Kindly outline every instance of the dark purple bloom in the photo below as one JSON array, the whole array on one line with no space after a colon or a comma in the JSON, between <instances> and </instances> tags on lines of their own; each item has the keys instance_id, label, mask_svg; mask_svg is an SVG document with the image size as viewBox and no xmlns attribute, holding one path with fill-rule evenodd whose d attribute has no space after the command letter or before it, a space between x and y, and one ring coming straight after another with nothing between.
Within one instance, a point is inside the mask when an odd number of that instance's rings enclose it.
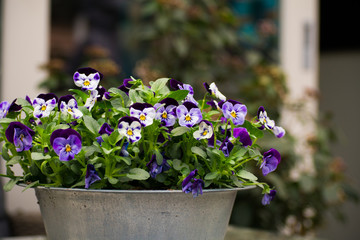
<instances>
[{"instance_id":1,"label":"dark purple bloom","mask_svg":"<svg viewBox=\"0 0 360 240\"><path fill-rule=\"evenodd\" d=\"M168 127L173 126L176 122L176 111L175 113L176 108L179 104L178 103L175 99L170 98L166 98L154 105L154 106L156 110L156 114L155 119L160 120L164 126Z\"/></svg>"},{"instance_id":2,"label":"dark purple bloom","mask_svg":"<svg viewBox=\"0 0 360 240\"><path fill-rule=\"evenodd\" d=\"M202 194L202 188L204 187L204 183L203 180L195 178L194 178L197 173L198 170L196 169L192 171L191 171L187 177L183 180L182 185L182 191L189 194L191 191L194 198L198 196L200 194Z\"/></svg>"},{"instance_id":3,"label":"dark purple bloom","mask_svg":"<svg viewBox=\"0 0 360 240\"><path fill-rule=\"evenodd\" d=\"M202 115L201 111L194 103L190 102L184 102L183 105L178 106L176 109L176 113L177 117L179 120L179 124L182 126L191 127L198 123L202 120Z\"/></svg>"},{"instance_id":4,"label":"dark purple bloom","mask_svg":"<svg viewBox=\"0 0 360 240\"><path fill-rule=\"evenodd\" d=\"M31 104L32 106L32 102L29 96L27 95L26 94L25 100Z\"/></svg>"},{"instance_id":5,"label":"dark purple bloom","mask_svg":"<svg viewBox=\"0 0 360 240\"><path fill-rule=\"evenodd\" d=\"M231 119L235 125L241 125L244 123L246 114L247 114L247 110L246 106L234 100L227 100L222 106L222 110L224 115L227 119Z\"/></svg>"},{"instance_id":6,"label":"dark purple bloom","mask_svg":"<svg viewBox=\"0 0 360 240\"><path fill-rule=\"evenodd\" d=\"M223 152L226 157L227 157L231 154L230 153L234 147L233 143L230 141L228 137L226 137L219 149Z\"/></svg>"},{"instance_id":7,"label":"dark purple bloom","mask_svg":"<svg viewBox=\"0 0 360 240\"><path fill-rule=\"evenodd\" d=\"M264 194L263 198L262 199L262 203L264 206L270 204L270 203L274 198L276 195L276 190L270 190L270 193L268 193Z\"/></svg>"},{"instance_id":8,"label":"dark purple bloom","mask_svg":"<svg viewBox=\"0 0 360 240\"><path fill-rule=\"evenodd\" d=\"M10 106L10 104L6 101L4 101L0 103L0 119L5 118L9 110Z\"/></svg>"},{"instance_id":9,"label":"dark purple bloom","mask_svg":"<svg viewBox=\"0 0 360 240\"><path fill-rule=\"evenodd\" d=\"M123 80L123 84L117 88L119 89L126 93L128 95L130 88L134 85L128 82L133 81L132 79L128 78Z\"/></svg>"},{"instance_id":10,"label":"dark purple bloom","mask_svg":"<svg viewBox=\"0 0 360 240\"><path fill-rule=\"evenodd\" d=\"M14 99L10 106L9 111L10 112L17 112L21 110L22 108L20 105L16 104L16 100L18 99Z\"/></svg>"},{"instance_id":11,"label":"dark purple bloom","mask_svg":"<svg viewBox=\"0 0 360 240\"><path fill-rule=\"evenodd\" d=\"M23 124L19 122L11 122L5 132L6 137L8 141L14 144L17 152L20 152L29 150L32 146L32 137L35 133L32 129Z\"/></svg>"},{"instance_id":12,"label":"dark purple bloom","mask_svg":"<svg viewBox=\"0 0 360 240\"><path fill-rule=\"evenodd\" d=\"M271 148L270 150L264 153L263 157L263 161L260 167L262 170L263 175L265 176L276 169L281 160L281 157L279 152L275 149Z\"/></svg>"},{"instance_id":13,"label":"dark purple bloom","mask_svg":"<svg viewBox=\"0 0 360 240\"><path fill-rule=\"evenodd\" d=\"M156 178L157 175L161 173L170 169L170 165L168 164L166 159L164 157L162 164L160 165L158 165L156 159L156 155L152 155L152 157L150 161L146 166L148 167L150 176L153 178Z\"/></svg>"},{"instance_id":14,"label":"dark purple bloom","mask_svg":"<svg viewBox=\"0 0 360 240\"><path fill-rule=\"evenodd\" d=\"M101 179L98 175L97 171L96 171L94 166L92 164L88 164L87 167L85 179L85 187L87 190L90 186L92 184L97 181L101 180Z\"/></svg>"},{"instance_id":15,"label":"dark purple bloom","mask_svg":"<svg viewBox=\"0 0 360 240\"><path fill-rule=\"evenodd\" d=\"M99 131L99 133L100 135L105 134L110 135L114 130L109 124L105 122L101 127Z\"/></svg>"},{"instance_id":16,"label":"dark purple bloom","mask_svg":"<svg viewBox=\"0 0 360 240\"><path fill-rule=\"evenodd\" d=\"M96 89L99 83L103 76L101 73L96 70L92 68L87 67L85 68L81 68L76 71L73 76L73 80L74 80L76 86L80 87L84 90L89 90L91 91Z\"/></svg>"},{"instance_id":17,"label":"dark purple bloom","mask_svg":"<svg viewBox=\"0 0 360 240\"><path fill-rule=\"evenodd\" d=\"M79 153L81 151L82 145L81 138L80 134L76 131L72 129L68 128L70 129L59 129L54 131L50 137L50 142L55 152L59 157L60 161L68 161L74 159L75 155Z\"/></svg>"},{"instance_id":18,"label":"dark purple bloom","mask_svg":"<svg viewBox=\"0 0 360 240\"><path fill-rule=\"evenodd\" d=\"M243 145L245 147L250 146L252 145L252 141L248 132L246 128L241 128L241 127L239 128L234 128L233 131L233 135L235 138L239 138L239 140Z\"/></svg>"}]
</instances>

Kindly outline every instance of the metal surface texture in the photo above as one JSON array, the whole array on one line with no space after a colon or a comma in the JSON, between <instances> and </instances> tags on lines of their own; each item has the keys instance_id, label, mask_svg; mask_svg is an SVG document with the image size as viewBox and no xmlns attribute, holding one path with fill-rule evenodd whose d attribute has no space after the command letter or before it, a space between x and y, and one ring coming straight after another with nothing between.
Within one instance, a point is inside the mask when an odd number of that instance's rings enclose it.
<instances>
[{"instance_id":1,"label":"metal surface texture","mask_svg":"<svg viewBox=\"0 0 360 240\"><path fill-rule=\"evenodd\" d=\"M95 239L156 240L164 239L168 240L177 239L219 240L224 239L237 191L250 188L204 190L203 194L195 198L190 193L186 194L177 190L173 191L169 190L95 190L36 187L35 192L38 199L47 234L48 240L65 239Z\"/></svg>"}]
</instances>

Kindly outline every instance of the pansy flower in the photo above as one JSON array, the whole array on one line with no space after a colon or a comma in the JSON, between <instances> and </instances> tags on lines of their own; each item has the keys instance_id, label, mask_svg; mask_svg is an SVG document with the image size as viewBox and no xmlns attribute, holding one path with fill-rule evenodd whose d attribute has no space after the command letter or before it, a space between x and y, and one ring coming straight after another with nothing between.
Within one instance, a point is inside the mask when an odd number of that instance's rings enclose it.
<instances>
[{"instance_id":1,"label":"pansy flower","mask_svg":"<svg viewBox=\"0 0 360 240\"><path fill-rule=\"evenodd\" d=\"M284 129L283 128L278 126L274 126L273 131L273 132L277 138L282 138L285 134L286 133Z\"/></svg>"},{"instance_id":2,"label":"pansy flower","mask_svg":"<svg viewBox=\"0 0 360 240\"><path fill-rule=\"evenodd\" d=\"M121 136L124 136L128 138L131 143L139 141L141 138L141 125L140 121L136 118L135 117L125 116L126 117L122 117L119 121L118 128L118 130Z\"/></svg>"},{"instance_id":3,"label":"pansy flower","mask_svg":"<svg viewBox=\"0 0 360 240\"><path fill-rule=\"evenodd\" d=\"M165 99L154 105L154 106L156 110L156 114L155 119L159 120L167 127L173 126L176 122L176 115L175 111L177 106L179 105L177 101L175 99L169 98L165 98Z\"/></svg>"},{"instance_id":4,"label":"pansy flower","mask_svg":"<svg viewBox=\"0 0 360 240\"><path fill-rule=\"evenodd\" d=\"M86 67L88 68L81 68L76 71L73 76L73 80L74 80L76 86L80 87L84 90L89 90L91 91L96 89L99 83L102 78L102 74L96 70L92 68Z\"/></svg>"},{"instance_id":5,"label":"pansy flower","mask_svg":"<svg viewBox=\"0 0 360 240\"><path fill-rule=\"evenodd\" d=\"M128 96L130 88L134 85L128 82L134 81L132 80L134 79L127 78L123 80L123 84L117 88L119 89L126 93Z\"/></svg>"},{"instance_id":6,"label":"pansy flower","mask_svg":"<svg viewBox=\"0 0 360 240\"><path fill-rule=\"evenodd\" d=\"M202 195L202 188L204 187L204 183L202 179L200 179L194 178L197 173L198 170L196 169L192 171L191 171L187 177L183 180L182 185L182 190L184 193L188 193L192 192L192 194L194 198L198 196L199 194Z\"/></svg>"},{"instance_id":7,"label":"pansy flower","mask_svg":"<svg viewBox=\"0 0 360 240\"><path fill-rule=\"evenodd\" d=\"M0 119L5 118L9 110L10 106L10 104L6 101L4 101L0 103Z\"/></svg>"},{"instance_id":8,"label":"pansy flower","mask_svg":"<svg viewBox=\"0 0 360 240\"><path fill-rule=\"evenodd\" d=\"M214 131L212 123L206 120L202 120L199 125L199 130L198 130L193 133L193 137L198 140L203 139L209 139L208 144L209 146L214 147Z\"/></svg>"},{"instance_id":9,"label":"pansy flower","mask_svg":"<svg viewBox=\"0 0 360 240\"><path fill-rule=\"evenodd\" d=\"M166 159L164 157L162 164L160 165L158 165L156 159L156 155L152 155L152 157L150 161L146 166L148 167L150 176L153 178L156 178L157 175L161 173L170 169L171 168L169 164L168 164Z\"/></svg>"},{"instance_id":10,"label":"pansy flower","mask_svg":"<svg viewBox=\"0 0 360 240\"><path fill-rule=\"evenodd\" d=\"M230 153L234 147L234 144L231 142L229 137L226 137L224 141L222 143L219 149L225 154L223 155L227 157L231 154Z\"/></svg>"},{"instance_id":11,"label":"pansy flower","mask_svg":"<svg viewBox=\"0 0 360 240\"><path fill-rule=\"evenodd\" d=\"M74 159L75 155L79 153L81 151L82 145L81 136L77 131L70 128L68 129L60 129L56 130L51 134L50 138L50 142L55 152L59 157L60 162L61 161L68 161Z\"/></svg>"},{"instance_id":12,"label":"pansy flower","mask_svg":"<svg viewBox=\"0 0 360 240\"><path fill-rule=\"evenodd\" d=\"M91 110L95 104L99 96L98 92L99 91L95 89L90 92L90 96L88 97L84 106L90 111L91 111Z\"/></svg>"},{"instance_id":13,"label":"pansy flower","mask_svg":"<svg viewBox=\"0 0 360 240\"><path fill-rule=\"evenodd\" d=\"M133 117L137 118L141 122L142 126L148 126L152 124L156 114L155 108L150 104L146 103L134 103L134 104L130 106L130 116Z\"/></svg>"},{"instance_id":14,"label":"pansy flower","mask_svg":"<svg viewBox=\"0 0 360 240\"><path fill-rule=\"evenodd\" d=\"M262 199L262 203L264 206L270 204L270 203L274 198L276 195L276 190L270 190L270 192L265 194L264 195Z\"/></svg>"},{"instance_id":15,"label":"pansy flower","mask_svg":"<svg viewBox=\"0 0 360 240\"><path fill-rule=\"evenodd\" d=\"M96 138L98 143L100 144L105 140L103 140L101 135L106 134L109 135L115 130L109 125L109 124L105 122L100 128L99 132L100 136Z\"/></svg>"},{"instance_id":16,"label":"pansy flower","mask_svg":"<svg viewBox=\"0 0 360 240\"><path fill-rule=\"evenodd\" d=\"M83 114L78 108L77 102L75 98L71 95L68 95L60 97L58 105L61 112L65 114L70 114L73 118L77 119L83 116Z\"/></svg>"},{"instance_id":17,"label":"pansy flower","mask_svg":"<svg viewBox=\"0 0 360 240\"><path fill-rule=\"evenodd\" d=\"M191 102L184 102L184 103L176 108L176 113L177 117L179 120L179 124L182 126L191 127L198 123L202 120L202 116L201 111L196 105Z\"/></svg>"},{"instance_id":18,"label":"pansy flower","mask_svg":"<svg viewBox=\"0 0 360 240\"><path fill-rule=\"evenodd\" d=\"M240 102L233 100L228 100L223 104L222 105L222 110L224 115L227 119L231 119L235 125L241 125L244 123L246 114L247 114L247 109L245 105L240 103Z\"/></svg>"},{"instance_id":19,"label":"pansy flower","mask_svg":"<svg viewBox=\"0 0 360 240\"><path fill-rule=\"evenodd\" d=\"M233 134L234 138L239 138L239 140L243 145L245 147L250 146L252 145L252 141L248 132L246 128L241 128L241 127L239 128L234 128L233 130Z\"/></svg>"},{"instance_id":20,"label":"pansy flower","mask_svg":"<svg viewBox=\"0 0 360 240\"><path fill-rule=\"evenodd\" d=\"M95 169L94 165L90 164L88 164L87 167L85 179L85 187L87 190L90 186L92 184L97 181L101 180L101 179L98 175L97 171Z\"/></svg>"},{"instance_id":21,"label":"pansy flower","mask_svg":"<svg viewBox=\"0 0 360 240\"><path fill-rule=\"evenodd\" d=\"M219 91L215 83L214 82L209 85L209 84L205 82L204 84L203 82L203 84L205 88L210 94L210 95L215 97L223 101L226 101L226 97Z\"/></svg>"},{"instance_id":22,"label":"pansy flower","mask_svg":"<svg viewBox=\"0 0 360 240\"><path fill-rule=\"evenodd\" d=\"M32 146L32 137L35 133L32 129L23 124L19 122L11 122L5 132L6 137L8 141L14 144L17 152L20 152L29 150Z\"/></svg>"},{"instance_id":23,"label":"pansy flower","mask_svg":"<svg viewBox=\"0 0 360 240\"><path fill-rule=\"evenodd\" d=\"M270 150L264 153L263 157L263 161L260 167L262 170L263 175L265 176L271 172L275 171L277 167L281 160L281 157L279 152L275 149L271 148Z\"/></svg>"},{"instance_id":24,"label":"pansy flower","mask_svg":"<svg viewBox=\"0 0 360 240\"><path fill-rule=\"evenodd\" d=\"M258 111L257 115L258 119L262 125L262 128L266 127L265 128L270 130L274 128L275 124L275 121L271 120L267 115L267 113L264 108L263 106L260 106L258 110Z\"/></svg>"},{"instance_id":25,"label":"pansy flower","mask_svg":"<svg viewBox=\"0 0 360 240\"><path fill-rule=\"evenodd\" d=\"M189 91L189 92L185 99L184 98L184 102L191 102L196 105L198 105L198 103L195 99L194 96L194 92L193 87L189 84L185 84L174 79L170 79L170 87L175 90L185 90Z\"/></svg>"},{"instance_id":26,"label":"pansy flower","mask_svg":"<svg viewBox=\"0 0 360 240\"><path fill-rule=\"evenodd\" d=\"M32 104L34 108L34 112L33 113L34 117L37 118L48 117L53 109L56 107L57 101L57 97L56 95L52 93L47 93L49 94L41 94L36 97L33 101Z\"/></svg>"}]
</instances>

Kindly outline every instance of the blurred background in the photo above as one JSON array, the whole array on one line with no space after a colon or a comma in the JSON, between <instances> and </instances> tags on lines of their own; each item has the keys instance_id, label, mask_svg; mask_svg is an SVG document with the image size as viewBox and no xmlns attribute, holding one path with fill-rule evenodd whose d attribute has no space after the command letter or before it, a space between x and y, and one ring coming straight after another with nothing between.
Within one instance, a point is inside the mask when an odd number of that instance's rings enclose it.
<instances>
[{"instance_id":1,"label":"blurred background","mask_svg":"<svg viewBox=\"0 0 360 240\"><path fill-rule=\"evenodd\" d=\"M277 142L276 148L282 153L282 161L277 171L265 179L277 187L278 193L276 200L270 206L262 207L259 191L239 193L234 208L230 223L239 227L269 231L288 236L317 236L323 239L358 239L360 214L358 199L360 178L358 172L360 165L357 156L357 141L359 134L357 105L360 101L360 80L360 40L354 28L357 14L349 1L336 2L321 0L197 0L72 0L0 0L1 15L0 24L1 47L0 84L0 100L12 101L17 97L36 97L39 93L50 91L60 96L73 86L72 74L78 67L89 66L101 71L105 77L102 83L104 87L121 85L123 79L132 76L148 81L163 77L171 77L194 86L196 92L203 93L202 82L215 82L223 94L247 104L249 117L255 116L259 105L264 105L271 117L288 131L286 137ZM16 188L9 193L0 192L0 236L38 235L45 234L34 192L30 190L23 192L21 188ZM262 144L274 146L271 139L264 139Z\"/></svg>"}]
</instances>

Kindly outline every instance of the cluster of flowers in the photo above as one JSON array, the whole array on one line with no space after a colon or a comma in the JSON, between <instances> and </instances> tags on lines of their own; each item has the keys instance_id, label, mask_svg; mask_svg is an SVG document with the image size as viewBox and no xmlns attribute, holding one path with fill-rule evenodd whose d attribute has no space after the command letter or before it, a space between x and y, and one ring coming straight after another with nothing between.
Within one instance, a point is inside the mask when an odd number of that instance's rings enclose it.
<instances>
[{"instance_id":1,"label":"cluster of flowers","mask_svg":"<svg viewBox=\"0 0 360 240\"><path fill-rule=\"evenodd\" d=\"M82 68L77 70L73 76L74 83L83 90L73 90L75 95L66 95L59 98L53 93L41 94L32 100L28 97L18 105L16 100L11 104L5 101L0 103L0 122L5 129L4 139L13 145L17 153L25 160L26 158L42 160L35 163L43 176L49 177L45 182L38 177L36 184L67 185L56 175L65 174L61 164L74 159L80 163L80 170L74 170L74 165L66 165L66 169L70 169L74 172L79 172L72 186L84 185L86 189L97 182L102 182L97 188L107 187L105 179L114 187L121 187L121 183L137 180L156 179L161 183L170 187L181 187L183 192L190 193L195 197L201 194L204 187L236 187L250 185L262 186L264 195L262 201L264 205L269 204L277 192L264 183L259 183L254 175L246 170L244 164L250 160L256 160L264 176L275 170L281 159L279 152L272 148L261 155L255 144L256 139L262 136L262 130L268 130L280 139L286 132L268 117L264 107L260 107L256 116L252 122L246 121L247 107L240 102L226 98L214 84L203 83L211 100L195 101L193 86L171 79L160 79L145 87L141 80L125 79L120 87L106 91L99 83L103 77L101 73L91 68ZM174 149L180 151L183 161L177 159ZM21 119L20 109L25 109L26 119ZM23 168L28 175L34 175L34 171ZM27 154L27 152L40 152L41 156L34 154ZM12 148L7 145L3 152ZM45 136L47 131L51 131L49 137ZM34 167L34 163L28 162L28 165ZM165 85L169 82L171 90ZM90 139L96 134L96 139ZM138 158L138 165L134 162ZM7 115L11 115L16 121ZM109 160L112 156L115 160Z\"/></svg>"}]
</instances>

